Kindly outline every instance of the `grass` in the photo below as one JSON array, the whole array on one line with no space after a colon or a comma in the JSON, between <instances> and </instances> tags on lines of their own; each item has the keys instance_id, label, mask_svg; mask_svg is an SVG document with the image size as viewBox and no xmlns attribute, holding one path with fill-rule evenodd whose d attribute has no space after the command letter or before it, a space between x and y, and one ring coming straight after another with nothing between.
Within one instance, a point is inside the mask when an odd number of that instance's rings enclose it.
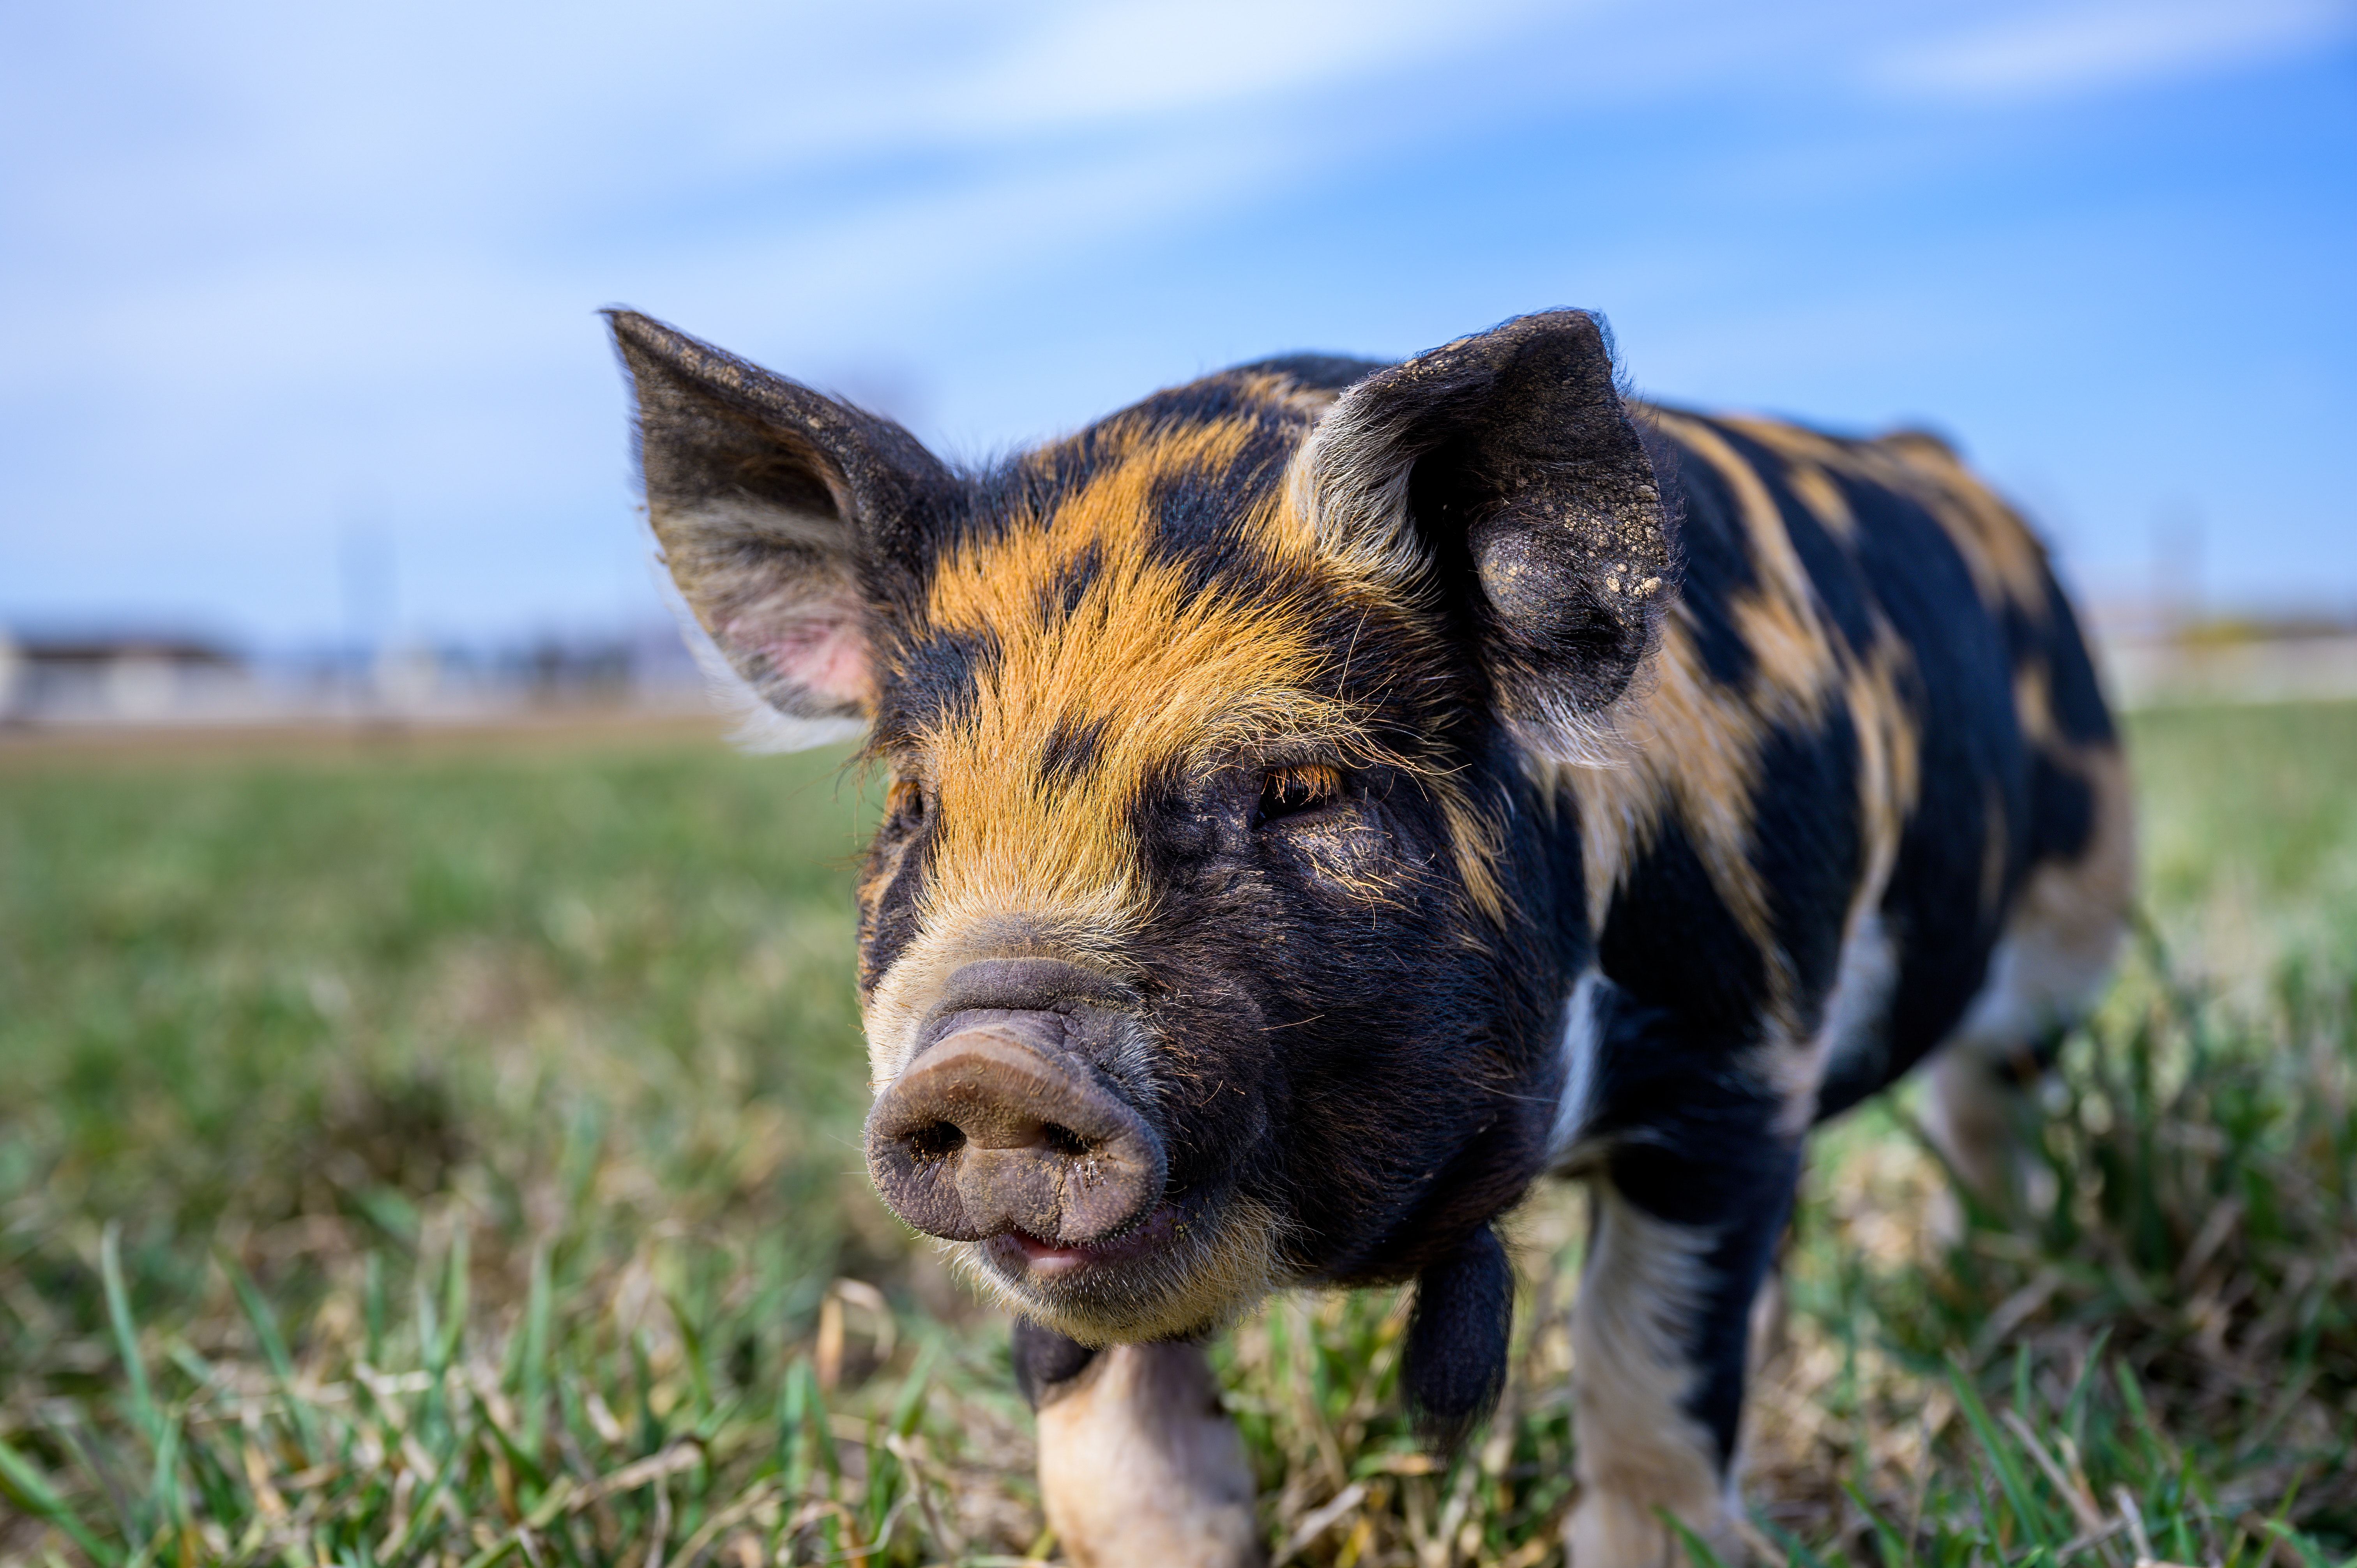
<instances>
[{"instance_id":1,"label":"grass","mask_svg":"<svg viewBox=\"0 0 2357 1568\"><path fill-rule=\"evenodd\" d=\"M864 1075L850 979L849 872L868 804L828 757L756 761L678 744L481 754L380 746L355 757L138 757L0 768L0 1563L1001 1563L1049 1558L1003 1330L867 1193L856 1146ZM2018 1228L1960 1205L1911 1128L1909 1097L1875 1105L1820 1137L1784 1263L1786 1313L1757 1386L1749 1495L1754 1551L1804 1564L2330 1564L2357 1554L2357 707L2156 713L2136 723L2151 929L2098 1020L2072 1041L2037 1147L2052 1202ZM1385 1293L1282 1301L1222 1343L1222 1376L1258 1468L1274 1552L1309 1564L1558 1563L1572 1457L1564 1325L1581 1240L1577 1203L1544 1191L1513 1222L1524 1286L1508 1403L1461 1465L1441 1471L1413 1447L1391 1395L1403 1304Z\"/></svg>"}]
</instances>

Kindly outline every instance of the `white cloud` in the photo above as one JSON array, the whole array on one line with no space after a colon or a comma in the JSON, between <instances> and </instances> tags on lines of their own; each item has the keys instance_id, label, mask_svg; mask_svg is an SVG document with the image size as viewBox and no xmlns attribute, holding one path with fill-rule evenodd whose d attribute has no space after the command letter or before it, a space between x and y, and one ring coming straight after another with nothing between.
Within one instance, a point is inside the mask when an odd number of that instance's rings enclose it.
<instances>
[{"instance_id":1,"label":"white cloud","mask_svg":"<svg viewBox=\"0 0 2357 1568\"><path fill-rule=\"evenodd\" d=\"M1161 113L1326 84L1342 77L1405 63L1422 52L1461 49L1537 7L1525 0L1488 0L1447 7L1358 0L1152 0L1146 4L1069 6L1043 18L980 72L968 74L969 91L938 102L953 112L963 130L1080 124Z\"/></svg>"},{"instance_id":2,"label":"white cloud","mask_svg":"<svg viewBox=\"0 0 2357 1568\"><path fill-rule=\"evenodd\" d=\"M1963 98L1996 98L2072 92L2231 68L2311 48L2357 30L2357 8L2341 0L2147 0L2140 4L2104 4L2036 12L1901 45L1868 60L1867 80L1886 91Z\"/></svg>"}]
</instances>

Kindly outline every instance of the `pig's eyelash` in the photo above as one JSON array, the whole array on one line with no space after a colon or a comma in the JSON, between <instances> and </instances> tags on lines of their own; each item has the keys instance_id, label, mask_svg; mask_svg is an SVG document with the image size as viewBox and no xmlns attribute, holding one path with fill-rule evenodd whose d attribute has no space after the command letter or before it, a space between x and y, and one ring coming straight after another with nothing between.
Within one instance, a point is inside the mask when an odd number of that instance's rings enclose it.
<instances>
[{"instance_id":1,"label":"pig's eyelash","mask_svg":"<svg viewBox=\"0 0 2357 1568\"><path fill-rule=\"evenodd\" d=\"M1261 791L1254 813L1255 825L1311 812L1341 800L1346 782L1340 768L1324 761L1275 766L1263 772Z\"/></svg>"}]
</instances>

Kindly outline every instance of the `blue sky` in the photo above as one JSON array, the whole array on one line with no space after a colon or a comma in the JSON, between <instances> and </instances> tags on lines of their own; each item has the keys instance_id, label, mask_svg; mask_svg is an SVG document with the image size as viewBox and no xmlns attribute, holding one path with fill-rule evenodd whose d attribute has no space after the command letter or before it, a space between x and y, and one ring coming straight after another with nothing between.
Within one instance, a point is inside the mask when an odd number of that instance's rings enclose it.
<instances>
[{"instance_id":1,"label":"blue sky","mask_svg":"<svg viewBox=\"0 0 2357 1568\"><path fill-rule=\"evenodd\" d=\"M899 415L939 450L970 458L1060 430L1220 364L1298 348L1403 356L1524 310L1575 304L1608 313L1635 385L1669 401L1783 412L1846 428L1933 423L2039 516L2083 590L2106 599L2196 583L2209 606L2357 610L2357 6L2345 0L1663 4L1218 0L1110 5L456 5L340 7L228 1L0 9L0 285L14 310L0 363L0 617L21 622L171 622L282 647L339 635L351 560L390 569L370 597L401 634L482 639L658 616L628 483L622 390L593 310L619 302Z\"/></svg>"}]
</instances>

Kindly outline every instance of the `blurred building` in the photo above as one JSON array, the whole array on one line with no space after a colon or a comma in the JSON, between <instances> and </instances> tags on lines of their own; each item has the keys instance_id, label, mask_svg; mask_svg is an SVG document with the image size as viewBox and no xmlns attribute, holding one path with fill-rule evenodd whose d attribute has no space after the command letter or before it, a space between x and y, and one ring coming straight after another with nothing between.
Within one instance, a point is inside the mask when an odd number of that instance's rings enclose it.
<instances>
[{"instance_id":1,"label":"blurred building","mask_svg":"<svg viewBox=\"0 0 2357 1568\"><path fill-rule=\"evenodd\" d=\"M487 646L406 639L374 648L333 647L266 653L242 652L216 639L153 629L42 633L0 628L0 723L16 728L176 727L321 723L495 724L549 713L679 714L706 711L704 679L674 628L665 623L618 633L549 635Z\"/></svg>"},{"instance_id":2,"label":"blurred building","mask_svg":"<svg viewBox=\"0 0 2357 1568\"><path fill-rule=\"evenodd\" d=\"M2111 688L2123 707L2357 699L2357 618L2314 617L2256 618L2212 618L2171 624L2148 618L2124 625L2097 623L2097 639Z\"/></svg>"},{"instance_id":3,"label":"blurred building","mask_svg":"<svg viewBox=\"0 0 2357 1568\"><path fill-rule=\"evenodd\" d=\"M0 628L0 719L25 722L151 724L192 713L251 707L253 698L252 674L232 650L200 637L161 632L16 637Z\"/></svg>"}]
</instances>

